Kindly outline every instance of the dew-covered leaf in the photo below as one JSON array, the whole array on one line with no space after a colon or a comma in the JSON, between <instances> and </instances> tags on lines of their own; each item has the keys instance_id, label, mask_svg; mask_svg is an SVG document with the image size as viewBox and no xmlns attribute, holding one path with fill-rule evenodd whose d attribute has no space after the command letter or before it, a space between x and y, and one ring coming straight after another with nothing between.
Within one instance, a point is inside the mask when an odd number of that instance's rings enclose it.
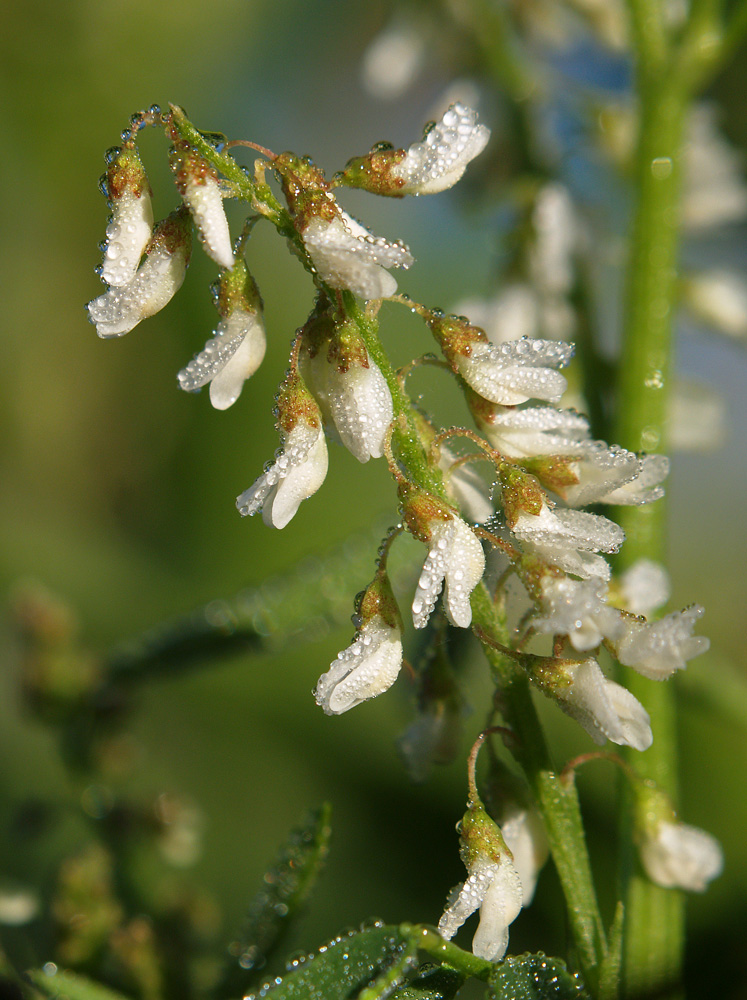
<instances>
[{"instance_id":1,"label":"dew-covered leaf","mask_svg":"<svg viewBox=\"0 0 747 1000\"><path fill-rule=\"evenodd\" d=\"M217 996L240 995L255 982L268 957L277 947L291 920L310 893L328 852L331 809L327 803L318 809L311 811L300 826L293 829L280 849L273 865L264 875L262 888L251 902L241 931L229 945L230 961L227 965Z\"/></svg>"},{"instance_id":2,"label":"dew-covered leaf","mask_svg":"<svg viewBox=\"0 0 747 1000\"><path fill-rule=\"evenodd\" d=\"M35 987L45 996L53 1000L119 1000L126 1000L122 995L96 982L76 973L56 968L51 962L41 969L31 970L26 974Z\"/></svg>"},{"instance_id":3,"label":"dew-covered leaf","mask_svg":"<svg viewBox=\"0 0 747 1000\"><path fill-rule=\"evenodd\" d=\"M399 927L381 924L335 938L307 957L293 960L287 975L265 983L257 992L249 995L245 1000L259 1000L268 997L272 1000L353 1000L395 966L405 969L408 957L416 950L413 939L402 934ZM384 992L373 991L374 996L391 996L391 989L387 988Z\"/></svg>"},{"instance_id":4,"label":"dew-covered leaf","mask_svg":"<svg viewBox=\"0 0 747 1000\"><path fill-rule=\"evenodd\" d=\"M586 1000L587 995L579 979L569 972L563 961L539 953L510 957L495 967L489 978L489 1000Z\"/></svg>"},{"instance_id":5,"label":"dew-covered leaf","mask_svg":"<svg viewBox=\"0 0 747 1000\"><path fill-rule=\"evenodd\" d=\"M452 969L427 964L421 967L413 978L406 984L395 990L391 995L390 1000L453 1000L464 981L464 975Z\"/></svg>"}]
</instances>

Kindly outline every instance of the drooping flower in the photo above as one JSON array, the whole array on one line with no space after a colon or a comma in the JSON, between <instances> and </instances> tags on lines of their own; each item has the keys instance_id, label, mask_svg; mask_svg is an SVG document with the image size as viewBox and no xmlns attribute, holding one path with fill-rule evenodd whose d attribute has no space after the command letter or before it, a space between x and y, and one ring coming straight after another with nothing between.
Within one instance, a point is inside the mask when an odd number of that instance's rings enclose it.
<instances>
[{"instance_id":1,"label":"drooping flower","mask_svg":"<svg viewBox=\"0 0 747 1000\"><path fill-rule=\"evenodd\" d=\"M460 853L469 876L439 920L438 931L448 941L472 913L480 908L480 922L472 943L473 953L489 961L498 961L504 956L508 943L508 927L518 915L523 903L522 884L500 829L477 800L470 803L460 826Z\"/></svg>"},{"instance_id":2,"label":"drooping flower","mask_svg":"<svg viewBox=\"0 0 747 1000\"><path fill-rule=\"evenodd\" d=\"M672 823L661 821L655 835L645 838L640 845L640 856L648 877L658 885L667 888L678 888L702 893L710 882L723 871L723 854L719 842L704 830L682 823Z\"/></svg>"},{"instance_id":3,"label":"drooping flower","mask_svg":"<svg viewBox=\"0 0 747 1000\"><path fill-rule=\"evenodd\" d=\"M419 578L412 606L413 620L416 629L424 628L432 612L440 592L444 589L444 606L448 618L454 625L467 628L470 624L472 616L470 601L470 594L482 577L485 567L485 558L482 546L469 526L454 513L446 519L434 518L427 527L429 551Z\"/></svg>"},{"instance_id":4,"label":"drooping flower","mask_svg":"<svg viewBox=\"0 0 747 1000\"><path fill-rule=\"evenodd\" d=\"M464 353L457 350L447 353L448 360L469 385L482 397L494 403L513 406L535 397L552 402L559 400L566 388L566 378L553 369L567 364L574 353L572 345L554 341L524 339L498 345L476 339Z\"/></svg>"},{"instance_id":5,"label":"drooping flower","mask_svg":"<svg viewBox=\"0 0 747 1000\"><path fill-rule=\"evenodd\" d=\"M278 398L278 424L283 440L283 446L272 465L245 491L237 499L236 504L242 516L252 515L261 510L265 524L279 528L285 527L295 515L301 502L315 493L325 480L328 464L328 455L319 408L298 374L290 374Z\"/></svg>"},{"instance_id":6,"label":"drooping flower","mask_svg":"<svg viewBox=\"0 0 747 1000\"><path fill-rule=\"evenodd\" d=\"M702 606L694 605L684 610L671 613L658 621L649 623L629 619L621 636L613 644L616 656L621 663L654 680L665 680L677 671L685 668L687 660L707 651L710 645L708 638L701 636L693 636L692 632L696 622L705 613Z\"/></svg>"},{"instance_id":7,"label":"drooping flower","mask_svg":"<svg viewBox=\"0 0 747 1000\"><path fill-rule=\"evenodd\" d=\"M604 558L593 553L602 552L613 553L619 549L625 537L623 530L607 518L583 511L552 509L544 501L538 514L522 512L511 527L515 536L550 563L581 578L599 577L606 582L610 577L610 566Z\"/></svg>"},{"instance_id":8,"label":"drooping flower","mask_svg":"<svg viewBox=\"0 0 747 1000\"><path fill-rule=\"evenodd\" d=\"M533 899L539 874L549 855L549 844L542 819L537 809L532 806L522 807L518 805L508 811L501 817L500 826L504 840L513 857L513 864L520 878L522 890L523 906L528 906Z\"/></svg>"},{"instance_id":9,"label":"drooping flower","mask_svg":"<svg viewBox=\"0 0 747 1000\"><path fill-rule=\"evenodd\" d=\"M462 176L468 164L483 151L490 137L490 131L483 125L477 123L477 113L459 102L449 107L440 121L429 128L423 140L411 145L405 157L392 167L391 173L394 178L404 182L399 194L428 194L437 193L452 187Z\"/></svg>"},{"instance_id":10,"label":"drooping flower","mask_svg":"<svg viewBox=\"0 0 747 1000\"><path fill-rule=\"evenodd\" d=\"M129 332L142 320L155 314L167 304L183 283L190 255L191 241L188 212L180 209L158 224L145 251L145 259L129 283L120 287L113 287L87 305L90 320L96 327L98 335L103 338L121 336Z\"/></svg>"},{"instance_id":11,"label":"drooping flower","mask_svg":"<svg viewBox=\"0 0 747 1000\"><path fill-rule=\"evenodd\" d=\"M114 154L109 161L105 178L106 193L112 210L112 215L106 230L106 244L103 263L100 270L100 277L111 287L122 287L128 284L134 277L152 233L153 215L150 187L140 158L135 148L126 146Z\"/></svg>"},{"instance_id":12,"label":"drooping flower","mask_svg":"<svg viewBox=\"0 0 747 1000\"><path fill-rule=\"evenodd\" d=\"M300 360L302 373L321 410L326 428L361 462L382 457L389 428L393 418L393 402L387 382L378 366L370 356L359 333L351 323L335 324L327 314L314 311L304 329L303 349Z\"/></svg>"},{"instance_id":13,"label":"drooping flower","mask_svg":"<svg viewBox=\"0 0 747 1000\"><path fill-rule=\"evenodd\" d=\"M666 604L670 595L669 577L664 567L657 563L647 559L639 559L620 576L619 587L625 609L635 615L647 617L654 611Z\"/></svg>"},{"instance_id":14,"label":"drooping flower","mask_svg":"<svg viewBox=\"0 0 747 1000\"><path fill-rule=\"evenodd\" d=\"M177 144L172 151L171 162L178 190L192 215L206 253L222 267L232 269L235 262L230 234L217 172L204 158L184 144Z\"/></svg>"},{"instance_id":15,"label":"drooping flower","mask_svg":"<svg viewBox=\"0 0 747 1000\"><path fill-rule=\"evenodd\" d=\"M589 424L587 418L573 410L559 410L553 407L529 407L525 409L507 408L496 406L481 406L478 400L474 400L473 411L481 431L494 448L506 456L519 458L548 455L573 455L581 452L589 438Z\"/></svg>"},{"instance_id":16,"label":"drooping flower","mask_svg":"<svg viewBox=\"0 0 747 1000\"><path fill-rule=\"evenodd\" d=\"M627 689L605 677L597 662L591 658L581 662L561 661L537 657L527 659L527 668L533 681L547 694L554 699L563 711L579 722L596 743L601 745L608 739L617 744L629 746L640 751L647 749L653 740L649 717L642 705Z\"/></svg>"},{"instance_id":17,"label":"drooping flower","mask_svg":"<svg viewBox=\"0 0 747 1000\"><path fill-rule=\"evenodd\" d=\"M535 632L557 635L566 635L574 649L583 652L598 647L604 638L611 639L618 638L626 631L621 613L607 604L605 600L607 587L598 577L587 580L578 581L565 577L546 576L543 581L540 602L541 614L531 622Z\"/></svg>"},{"instance_id":18,"label":"drooping flower","mask_svg":"<svg viewBox=\"0 0 747 1000\"><path fill-rule=\"evenodd\" d=\"M365 300L389 297L397 291L397 281L386 269L394 267L410 268L414 260L407 247L400 242L392 242L374 236L347 213L341 211L330 220L319 216L312 216L300 234L320 279L333 288L347 289Z\"/></svg>"},{"instance_id":19,"label":"drooping flower","mask_svg":"<svg viewBox=\"0 0 747 1000\"><path fill-rule=\"evenodd\" d=\"M263 359L266 349L266 337L261 315L262 302L255 284L243 260L239 257L233 269L222 272L218 287L217 304L222 317L213 336L187 366L178 373L179 386L186 391L196 391L210 382L210 401L216 409L226 409L232 405L241 393L245 380L255 373Z\"/></svg>"}]
</instances>

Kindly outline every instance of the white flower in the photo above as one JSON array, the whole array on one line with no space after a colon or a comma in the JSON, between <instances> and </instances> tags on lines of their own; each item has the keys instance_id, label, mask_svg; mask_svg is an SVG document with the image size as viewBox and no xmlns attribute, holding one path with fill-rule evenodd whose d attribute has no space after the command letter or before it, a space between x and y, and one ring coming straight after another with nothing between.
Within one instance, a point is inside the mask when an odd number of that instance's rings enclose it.
<instances>
[{"instance_id":1,"label":"white flower","mask_svg":"<svg viewBox=\"0 0 747 1000\"><path fill-rule=\"evenodd\" d=\"M332 425L343 445L361 462L367 462L371 457L380 458L383 454L389 427L393 419L393 402L387 382L376 363L368 356L367 366L357 362L350 362L344 371L326 357L326 352L321 351L312 358L304 361L303 370L307 383L319 405L327 425Z\"/></svg>"},{"instance_id":2,"label":"white flower","mask_svg":"<svg viewBox=\"0 0 747 1000\"><path fill-rule=\"evenodd\" d=\"M452 362L465 380L480 396L494 403L512 406L532 398L556 402L566 389L566 379L552 368L566 366L573 354L573 345L545 340L520 339L498 345L478 340L471 342L468 355L454 351L450 354Z\"/></svg>"},{"instance_id":3,"label":"white flower","mask_svg":"<svg viewBox=\"0 0 747 1000\"><path fill-rule=\"evenodd\" d=\"M690 228L710 227L744 218L747 213L747 188L743 182L741 158L719 132L717 122L718 108L713 102L701 101L693 107L688 125L688 135L684 150L684 178L683 223Z\"/></svg>"},{"instance_id":4,"label":"white flower","mask_svg":"<svg viewBox=\"0 0 747 1000\"><path fill-rule=\"evenodd\" d=\"M543 822L539 813L534 807L527 808L515 807L506 814L500 824L503 838L513 857L513 864L520 878L524 906L528 906L532 901L535 891L538 876L549 855L549 845Z\"/></svg>"},{"instance_id":5,"label":"white flower","mask_svg":"<svg viewBox=\"0 0 747 1000\"><path fill-rule=\"evenodd\" d=\"M587 503L598 502L614 505L639 505L660 499L664 494L664 489L660 484L668 475L670 466L668 458L664 455L653 454L642 456L639 460L638 474L632 479L618 487L610 490L594 501L586 501Z\"/></svg>"},{"instance_id":6,"label":"white flower","mask_svg":"<svg viewBox=\"0 0 747 1000\"><path fill-rule=\"evenodd\" d=\"M232 269L235 263L229 228L218 178L211 170L199 175L188 169L184 173L182 196L193 217L206 253L223 268Z\"/></svg>"},{"instance_id":7,"label":"white flower","mask_svg":"<svg viewBox=\"0 0 747 1000\"><path fill-rule=\"evenodd\" d=\"M705 831L683 823L660 821L654 832L645 835L640 846L641 861L649 878L659 886L701 892L705 890L708 883L721 874L723 867L723 853L717 840Z\"/></svg>"},{"instance_id":8,"label":"white flower","mask_svg":"<svg viewBox=\"0 0 747 1000\"><path fill-rule=\"evenodd\" d=\"M582 451L589 436L589 424L587 419L573 410L559 410L552 407L529 407L523 410L511 408L496 410L488 419L479 420L482 431L496 450L509 457L531 457L547 455L572 455Z\"/></svg>"},{"instance_id":9,"label":"white flower","mask_svg":"<svg viewBox=\"0 0 747 1000\"><path fill-rule=\"evenodd\" d=\"M490 137L490 131L483 125L477 124L477 113L458 101L446 111L441 120L430 128L423 140L411 145L404 159L392 167L391 176L405 183L399 190L401 194L428 194L437 193L452 187L462 176L467 166L485 147Z\"/></svg>"},{"instance_id":10,"label":"white flower","mask_svg":"<svg viewBox=\"0 0 747 1000\"><path fill-rule=\"evenodd\" d=\"M647 623L630 620L626 623L626 629L621 638L614 643L616 656L621 663L634 669L639 673L654 680L664 680L677 671L686 667L686 661L708 650L710 643L706 637L691 635L696 622L705 613L702 606L694 605L684 610L669 614L657 622Z\"/></svg>"},{"instance_id":11,"label":"white flower","mask_svg":"<svg viewBox=\"0 0 747 1000\"><path fill-rule=\"evenodd\" d=\"M112 215L106 230L106 245L100 277L112 287L123 287L133 279L145 249L151 237L153 225L153 214L150 188L138 156L134 150L123 149L110 165L107 174L107 187L112 210Z\"/></svg>"},{"instance_id":12,"label":"white flower","mask_svg":"<svg viewBox=\"0 0 747 1000\"><path fill-rule=\"evenodd\" d=\"M719 331L733 337L744 339L747 335L747 284L741 274L723 269L714 269L691 275L684 283L683 290L686 303L699 318Z\"/></svg>"},{"instance_id":13,"label":"white flower","mask_svg":"<svg viewBox=\"0 0 747 1000\"><path fill-rule=\"evenodd\" d=\"M567 577L547 577L542 582L542 596L540 600L541 615L531 622L536 632L568 636L571 645L578 651L585 651L598 647L604 638L612 639L620 636L626 630L621 613L605 603L607 587L599 578L581 581L573 580Z\"/></svg>"},{"instance_id":14,"label":"white flower","mask_svg":"<svg viewBox=\"0 0 747 1000\"><path fill-rule=\"evenodd\" d=\"M266 346L265 332L259 312L237 308L230 315L219 322L214 335L188 365L178 373L179 386L186 391L196 391L210 382L210 399L213 406L222 410L231 406L241 393L245 380L255 373L264 358Z\"/></svg>"},{"instance_id":15,"label":"white flower","mask_svg":"<svg viewBox=\"0 0 747 1000\"><path fill-rule=\"evenodd\" d=\"M341 216L329 221L313 216L301 235L314 266L322 281L334 288L347 289L363 299L376 299L391 296L397 291L397 281L384 268L396 267L409 268L414 261L408 249L401 243L373 237L367 230L346 213L342 212Z\"/></svg>"},{"instance_id":16,"label":"white flower","mask_svg":"<svg viewBox=\"0 0 747 1000\"><path fill-rule=\"evenodd\" d=\"M669 577L664 567L648 559L640 559L620 576L620 590L626 610L635 615L647 617L654 611L666 604L670 595Z\"/></svg>"},{"instance_id":17,"label":"white flower","mask_svg":"<svg viewBox=\"0 0 747 1000\"><path fill-rule=\"evenodd\" d=\"M566 668L571 681L567 686L561 681L549 692L556 698L561 709L579 722L596 743L601 745L608 739L617 744L629 746L640 751L647 749L653 740L649 717L644 708L630 692L620 685L606 678L598 664L593 658L570 666Z\"/></svg>"},{"instance_id":18,"label":"white flower","mask_svg":"<svg viewBox=\"0 0 747 1000\"><path fill-rule=\"evenodd\" d=\"M544 503L539 514L521 513L512 528L513 533L527 546L534 550L543 558L567 572L586 579L594 576L606 581L610 576L610 568L605 559L591 553L600 552L614 553L619 549L625 537L623 530L617 525L603 516L575 510L552 509Z\"/></svg>"},{"instance_id":19,"label":"white flower","mask_svg":"<svg viewBox=\"0 0 747 1000\"><path fill-rule=\"evenodd\" d=\"M454 625L467 628L471 622L470 594L482 577L485 566L485 558L482 546L469 526L459 516L453 515L447 520L433 520L430 526L429 552L419 579L412 605L413 621L416 628L425 628L443 585L444 589L444 605L447 616Z\"/></svg>"},{"instance_id":20,"label":"white flower","mask_svg":"<svg viewBox=\"0 0 747 1000\"><path fill-rule=\"evenodd\" d=\"M314 694L317 702L328 715L340 714L386 691L396 680L402 664L403 653L400 630L387 625L380 617L375 617L362 626L352 644L340 653L327 672L320 677Z\"/></svg>"},{"instance_id":21,"label":"white flower","mask_svg":"<svg viewBox=\"0 0 747 1000\"><path fill-rule=\"evenodd\" d=\"M95 324L99 336L105 338L124 335L133 329L140 321L153 315L163 308L181 286L185 276L190 250L189 236L178 216L174 214L159 224L146 251L146 257L129 283L121 287L113 287L87 305L90 320Z\"/></svg>"},{"instance_id":22,"label":"white flower","mask_svg":"<svg viewBox=\"0 0 747 1000\"><path fill-rule=\"evenodd\" d=\"M287 434L282 451L271 466L256 480L254 484L237 498L236 505L243 516L252 515L262 509L264 523L280 529L287 525L296 513L301 502L315 493L323 483L328 467L328 454L322 426L315 427L300 420Z\"/></svg>"},{"instance_id":23,"label":"white flower","mask_svg":"<svg viewBox=\"0 0 747 1000\"><path fill-rule=\"evenodd\" d=\"M531 252L530 266L533 284L545 294L562 295L569 291L573 283L573 256L578 240L578 224L572 200L567 189L559 183L552 183L545 186L538 195L533 215L535 242Z\"/></svg>"},{"instance_id":24,"label":"white flower","mask_svg":"<svg viewBox=\"0 0 747 1000\"><path fill-rule=\"evenodd\" d=\"M383 100L395 100L403 95L416 78L422 66L425 55L425 38L423 32L413 23L396 21L385 28L371 41L363 55L361 67L361 76L364 89L373 97Z\"/></svg>"},{"instance_id":25,"label":"white flower","mask_svg":"<svg viewBox=\"0 0 747 1000\"><path fill-rule=\"evenodd\" d=\"M507 852L496 862L480 856L469 869L469 877L461 887L457 898L446 910L439 921L438 930L443 938L450 940L467 918L479 908L480 912L480 922L472 944L474 954L490 961L498 961L504 956L508 942L508 927L522 909L522 882Z\"/></svg>"}]
</instances>

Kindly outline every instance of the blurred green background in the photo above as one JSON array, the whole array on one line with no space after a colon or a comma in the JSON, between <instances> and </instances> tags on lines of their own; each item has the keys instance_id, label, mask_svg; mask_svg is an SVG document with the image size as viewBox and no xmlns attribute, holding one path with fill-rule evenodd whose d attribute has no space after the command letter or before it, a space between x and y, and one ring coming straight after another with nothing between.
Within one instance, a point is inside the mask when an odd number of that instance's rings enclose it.
<instances>
[{"instance_id":1,"label":"blurred green background","mask_svg":"<svg viewBox=\"0 0 747 1000\"><path fill-rule=\"evenodd\" d=\"M108 209L96 188L106 148L115 144L131 113L155 102L182 104L198 127L312 156L330 172L380 139L411 142L454 71L435 46L407 99L383 104L360 86L359 57L388 16L383 2L217 0L207 3L89 0L52 4L31 1L8 12L0 39L2 91L2 353L0 512L0 577L5 595L25 580L42 583L76 609L86 643L99 650L206 601L255 586L357 532L376 554L370 524L381 515L396 520L393 490L381 464L360 465L340 448L333 448L327 483L282 533L238 517L232 499L252 482L277 445L271 409L293 334L311 307L312 285L274 234L258 226L248 255L266 303L268 357L235 406L224 414L211 410L207 396L179 393L174 375L205 342L216 321L208 290L216 269L196 247L184 288L166 310L117 342L98 341L82 307L102 289L95 272ZM309 692L351 633L348 625L269 657L241 656L178 680L148 685L134 715L128 792L152 795L165 791L196 801L205 817L202 857L186 877L206 886L220 905L222 933L231 933L277 844L308 807L327 799L334 806L332 855L302 932L307 947L371 915L436 922L447 890L462 877L454 828L466 797L463 764L450 765L419 787L408 782L393 742L412 712L408 683L346 717L326 718ZM745 354L742 346L684 328L678 356L681 369L716 386L727 400L730 429L726 445L714 453L676 456L670 487L673 604L704 603L712 653L688 667L706 676L710 664L733 662L744 672L745 554ZM683 817L714 832L724 843L728 869L704 897L692 900L692 959L739 942L745 930L747 871L744 729L682 697ZM49 730L23 713L18 692L18 654L11 628L5 629L0 705L0 848L5 876L47 888L57 862L82 834L76 825L38 843L19 843L14 819L19 802L35 798L77 801ZM345 203L375 231L408 242L418 261L399 286L426 303L445 306L488 290L494 220L460 208L458 195L385 204L353 193ZM554 876L544 874L535 904L512 928L512 949L564 949ZM725 105L726 128L738 143L747 141L747 120L741 100L747 75L744 58L715 88ZM418 325L384 308L382 334L397 364L430 347ZM177 203L160 133L141 143L160 218ZM609 833L608 774L580 778L592 829ZM555 713L548 717L563 755L589 748L581 731ZM747 259L745 231L734 230L728 250L741 267ZM480 704L481 672L470 667L471 703ZM483 726L477 711L466 722L471 737Z\"/></svg>"}]
</instances>

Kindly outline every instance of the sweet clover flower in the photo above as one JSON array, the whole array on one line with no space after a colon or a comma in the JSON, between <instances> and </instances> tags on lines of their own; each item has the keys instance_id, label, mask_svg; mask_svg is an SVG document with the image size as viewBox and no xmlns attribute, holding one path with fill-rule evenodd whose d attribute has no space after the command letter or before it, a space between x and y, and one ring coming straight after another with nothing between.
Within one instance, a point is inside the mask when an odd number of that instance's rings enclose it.
<instances>
[{"instance_id":1,"label":"sweet clover flower","mask_svg":"<svg viewBox=\"0 0 747 1000\"><path fill-rule=\"evenodd\" d=\"M598 577L605 581L610 579L610 567L604 558L594 554L600 552L613 553L618 551L625 537L622 528L603 516L575 510L552 509L544 501L538 514L522 512L511 527L514 534L525 546L555 566L584 579Z\"/></svg>"},{"instance_id":2,"label":"sweet clover flower","mask_svg":"<svg viewBox=\"0 0 747 1000\"><path fill-rule=\"evenodd\" d=\"M723 853L717 840L704 830L682 823L662 820L649 835L643 837L640 844L641 861L648 877L658 885L667 888L680 888L688 891L703 892L711 881L722 873L723 867Z\"/></svg>"},{"instance_id":3,"label":"sweet clover flower","mask_svg":"<svg viewBox=\"0 0 747 1000\"><path fill-rule=\"evenodd\" d=\"M531 621L535 632L557 635L566 635L574 649L584 652L599 646L604 638L611 639L620 637L625 630L622 614L605 602L607 587L598 577L580 581L564 577L547 576L543 581L540 602L541 615Z\"/></svg>"},{"instance_id":4,"label":"sweet clover flower","mask_svg":"<svg viewBox=\"0 0 747 1000\"><path fill-rule=\"evenodd\" d=\"M177 143L171 158L177 186L185 204L192 215L206 253L222 267L232 269L235 262L230 233L217 172L199 154Z\"/></svg>"},{"instance_id":5,"label":"sweet clover flower","mask_svg":"<svg viewBox=\"0 0 747 1000\"><path fill-rule=\"evenodd\" d=\"M654 680L665 680L677 671L686 668L686 661L707 651L711 645L706 637L691 635L695 624L704 613L703 606L694 605L682 611L670 613L657 622L645 623L628 619L624 633L612 644L617 658L621 663L634 669L639 673Z\"/></svg>"},{"instance_id":6,"label":"sweet clover flower","mask_svg":"<svg viewBox=\"0 0 747 1000\"><path fill-rule=\"evenodd\" d=\"M157 313L168 303L181 286L185 276L191 249L191 239L186 210L179 210L158 224L145 251L145 258L132 279L126 285L116 286L87 304L89 317L101 338L118 337L130 332L140 321Z\"/></svg>"},{"instance_id":7,"label":"sweet clover flower","mask_svg":"<svg viewBox=\"0 0 747 1000\"><path fill-rule=\"evenodd\" d=\"M122 287L128 284L134 277L152 233L153 217L151 190L140 158L135 148L125 147L116 151L109 162L105 178L105 188L112 211L112 215L106 229L106 242L100 276L111 287Z\"/></svg>"},{"instance_id":8,"label":"sweet clover flower","mask_svg":"<svg viewBox=\"0 0 747 1000\"><path fill-rule=\"evenodd\" d=\"M439 594L444 589L444 607L448 618L454 625L465 628L470 625L472 618L470 594L482 577L485 566L485 558L481 544L469 526L454 513L444 519L434 518L425 528L428 538L429 551L419 578L412 605L413 623L417 629L424 628L434 608Z\"/></svg>"}]
</instances>

